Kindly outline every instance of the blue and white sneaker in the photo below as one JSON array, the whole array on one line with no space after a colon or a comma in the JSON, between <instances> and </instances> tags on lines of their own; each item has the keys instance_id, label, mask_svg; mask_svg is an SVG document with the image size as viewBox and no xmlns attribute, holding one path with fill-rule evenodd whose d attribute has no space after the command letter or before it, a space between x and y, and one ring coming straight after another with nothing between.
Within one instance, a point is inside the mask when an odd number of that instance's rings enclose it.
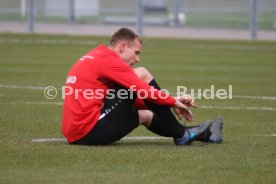
<instances>
[{"instance_id":1,"label":"blue and white sneaker","mask_svg":"<svg viewBox=\"0 0 276 184\"><path fill-rule=\"evenodd\" d=\"M189 145L195 140L201 136L203 134L209 129L211 125L211 121L207 121L197 126L189 128L186 128L183 137L178 139L174 139L174 143L177 145Z\"/></svg>"}]
</instances>

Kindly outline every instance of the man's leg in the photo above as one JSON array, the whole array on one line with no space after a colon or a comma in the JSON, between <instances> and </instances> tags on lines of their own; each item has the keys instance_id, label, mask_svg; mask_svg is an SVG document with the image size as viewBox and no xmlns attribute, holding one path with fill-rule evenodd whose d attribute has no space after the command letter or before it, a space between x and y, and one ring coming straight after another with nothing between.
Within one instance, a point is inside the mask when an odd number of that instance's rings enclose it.
<instances>
[{"instance_id":1,"label":"man's leg","mask_svg":"<svg viewBox=\"0 0 276 184\"><path fill-rule=\"evenodd\" d=\"M154 112L158 117L158 118L162 119L163 124L165 128L163 129L167 131L165 132L170 132L172 137L176 139L180 138L184 135L185 131L185 127L179 123L172 112L168 106L162 106L151 103L148 101L146 100L144 101L148 108ZM153 77L145 68L141 67L134 69L135 73L143 80L155 88L160 90L160 88L156 82ZM153 131L157 131L158 129L152 127ZM160 131L159 134L161 133Z\"/></svg>"},{"instance_id":2,"label":"man's leg","mask_svg":"<svg viewBox=\"0 0 276 184\"><path fill-rule=\"evenodd\" d=\"M173 137L172 133L165 127L163 122L159 119L157 115L155 115L152 111L148 110L140 110L138 111L139 115L139 125L143 125L150 131L158 135L166 137Z\"/></svg>"},{"instance_id":3,"label":"man's leg","mask_svg":"<svg viewBox=\"0 0 276 184\"><path fill-rule=\"evenodd\" d=\"M148 129L157 134L163 136L169 137L173 137L176 145L181 145L190 144L194 139L198 137L203 133L211 126L211 122L205 122L200 126L190 129L185 130L185 127L179 123L172 112L168 106L162 106L154 104L146 100L144 101L148 108L153 111L156 115L157 116L152 116L152 120L150 125L146 127L148 127ZM144 68L138 68L134 70L138 76L150 85L154 87L155 88L160 90L160 88L156 81L154 79L152 75Z\"/></svg>"},{"instance_id":4,"label":"man's leg","mask_svg":"<svg viewBox=\"0 0 276 184\"><path fill-rule=\"evenodd\" d=\"M143 111L139 111L139 117L145 117L145 115L147 115L151 118L145 118L143 119L148 119L152 120L146 123L142 123L147 127L147 129L158 135L168 137L172 137L174 136L172 131L167 128L166 124L167 123L162 120L165 118L161 118L157 115L153 113L149 114L150 113L144 113ZM223 139L222 136L221 131L223 127L223 123L222 122L221 117L217 117L216 119L212 121L212 123L211 127L200 136L196 139L196 140L204 142L219 143L221 143ZM160 90L160 88L156 81L154 79L152 75L144 68L136 68L134 70L138 76L150 85ZM167 106L166 108L168 109L163 110L161 114L162 115L166 116L165 119L170 119L170 122L178 122L174 116L171 115L173 115L171 111ZM185 128L189 130L190 130L204 126L209 123L209 121L205 121L207 122L204 122L199 125L190 127L186 126ZM147 105L151 103L147 102L146 102ZM179 122L178 124L182 126Z\"/></svg>"},{"instance_id":5,"label":"man's leg","mask_svg":"<svg viewBox=\"0 0 276 184\"><path fill-rule=\"evenodd\" d=\"M78 141L77 141L72 144L85 145L106 145L114 142L119 140L124 137L136 128L139 124L139 119L138 110L133 109L133 105L136 98L134 94L134 99L120 99L116 94L114 99L106 99L102 108L99 119L97 123L93 129L84 137ZM122 89L128 91L125 89L120 87L116 89L115 95L117 91Z\"/></svg>"}]
</instances>

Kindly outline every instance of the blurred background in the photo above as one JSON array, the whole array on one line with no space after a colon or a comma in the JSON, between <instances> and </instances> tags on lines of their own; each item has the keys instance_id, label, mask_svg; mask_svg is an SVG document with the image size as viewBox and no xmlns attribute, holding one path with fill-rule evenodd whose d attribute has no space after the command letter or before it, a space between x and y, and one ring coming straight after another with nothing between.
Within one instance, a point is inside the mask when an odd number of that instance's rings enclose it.
<instances>
[{"instance_id":1,"label":"blurred background","mask_svg":"<svg viewBox=\"0 0 276 184\"><path fill-rule=\"evenodd\" d=\"M276 39L276 0L177 0L0 0L0 32L38 32L47 33L52 32L61 33L84 34L111 34L117 27L126 26L133 27L140 35L155 36L180 37L196 37L203 38L207 37L214 38L249 39Z\"/></svg>"}]
</instances>

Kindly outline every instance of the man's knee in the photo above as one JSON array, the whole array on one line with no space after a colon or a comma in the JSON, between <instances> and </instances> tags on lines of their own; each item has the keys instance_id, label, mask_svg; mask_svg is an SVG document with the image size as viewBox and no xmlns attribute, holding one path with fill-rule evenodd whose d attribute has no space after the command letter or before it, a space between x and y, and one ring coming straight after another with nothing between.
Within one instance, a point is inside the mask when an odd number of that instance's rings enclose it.
<instances>
[{"instance_id":1,"label":"man's knee","mask_svg":"<svg viewBox=\"0 0 276 184\"><path fill-rule=\"evenodd\" d=\"M147 127L149 127L149 126L151 122L153 117L153 113L151 111L147 110L140 110L138 111L139 117L139 125L143 125Z\"/></svg>"},{"instance_id":2,"label":"man's knee","mask_svg":"<svg viewBox=\"0 0 276 184\"><path fill-rule=\"evenodd\" d=\"M140 78L144 81L148 83L153 79L153 76L151 74L146 68L142 67L137 67L139 68L135 68L133 69L134 71L138 76Z\"/></svg>"}]
</instances>

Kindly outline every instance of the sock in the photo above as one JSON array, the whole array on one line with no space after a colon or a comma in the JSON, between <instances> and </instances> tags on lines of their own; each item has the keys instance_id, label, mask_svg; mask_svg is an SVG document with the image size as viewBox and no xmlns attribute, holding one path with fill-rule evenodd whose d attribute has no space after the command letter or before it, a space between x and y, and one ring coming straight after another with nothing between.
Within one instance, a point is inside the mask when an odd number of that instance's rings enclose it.
<instances>
[{"instance_id":1,"label":"sock","mask_svg":"<svg viewBox=\"0 0 276 184\"><path fill-rule=\"evenodd\" d=\"M171 111L169 106L162 106L154 104L146 100L145 99L145 103L149 109L153 111L163 123L164 126L167 130L171 134L173 138L177 139L183 137L185 131L185 127L178 122L174 115ZM159 90L160 90L160 88L156 81L154 79L148 84Z\"/></svg>"},{"instance_id":2,"label":"sock","mask_svg":"<svg viewBox=\"0 0 276 184\"><path fill-rule=\"evenodd\" d=\"M157 114L153 114L152 122L151 123L149 127L147 127L147 129L156 134L161 136L168 137L172 137L172 135L170 131L168 131L168 130L164 125L164 123L155 115Z\"/></svg>"}]
</instances>

